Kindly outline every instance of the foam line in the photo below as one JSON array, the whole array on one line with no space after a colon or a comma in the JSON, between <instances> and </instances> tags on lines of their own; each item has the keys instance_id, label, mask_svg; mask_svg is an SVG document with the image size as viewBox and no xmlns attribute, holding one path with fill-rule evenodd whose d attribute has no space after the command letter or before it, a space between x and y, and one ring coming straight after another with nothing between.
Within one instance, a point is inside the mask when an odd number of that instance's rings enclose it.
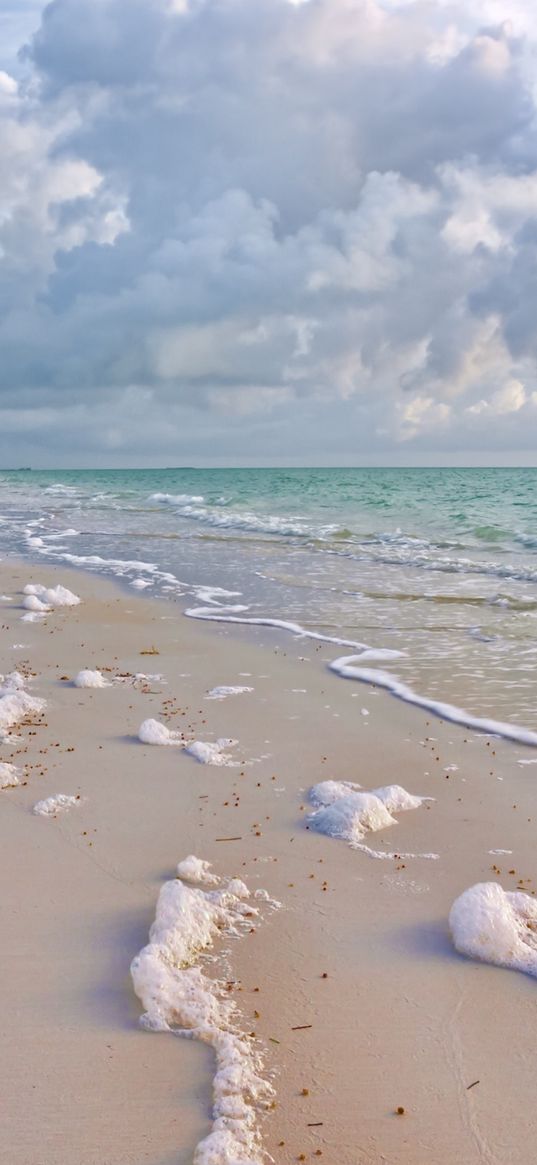
<instances>
[{"instance_id":1,"label":"foam line","mask_svg":"<svg viewBox=\"0 0 537 1165\"><path fill-rule=\"evenodd\" d=\"M165 725L153 718L147 718L141 725L138 732L138 739L143 744L162 746L174 746L185 747L185 743L180 732L171 730Z\"/></svg>"},{"instance_id":2,"label":"foam line","mask_svg":"<svg viewBox=\"0 0 537 1165\"><path fill-rule=\"evenodd\" d=\"M352 647L360 651L360 658L377 659L389 659L400 658L404 653L396 650L371 648L366 644L320 633L305 628L300 624L275 618L246 616L230 613L234 610L241 611L249 609L241 606L234 608L224 607L217 609L201 607L186 609L184 613L188 617L202 620L268 627L286 631L300 638L307 638L322 642L333 643L339 646Z\"/></svg>"},{"instance_id":3,"label":"foam line","mask_svg":"<svg viewBox=\"0 0 537 1165\"><path fill-rule=\"evenodd\" d=\"M328 665L330 669L343 678L354 680L381 688L388 691L397 698L421 708L440 718L484 733L531 746L537 746L537 732L513 724L475 716L464 709L448 703L437 701L425 696L421 696L391 673L382 670L365 668L355 666L353 661L364 656L349 656L339 658Z\"/></svg>"}]
</instances>

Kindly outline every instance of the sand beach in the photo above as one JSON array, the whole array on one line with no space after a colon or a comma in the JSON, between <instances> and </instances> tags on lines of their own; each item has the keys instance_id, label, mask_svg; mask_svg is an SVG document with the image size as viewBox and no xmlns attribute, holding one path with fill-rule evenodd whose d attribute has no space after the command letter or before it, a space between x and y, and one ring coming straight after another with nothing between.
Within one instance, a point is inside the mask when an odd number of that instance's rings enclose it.
<instances>
[{"instance_id":1,"label":"sand beach","mask_svg":"<svg viewBox=\"0 0 537 1165\"><path fill-rule=\"evenodd\" d=\"M232 1026L242 1032L274 1093L255 1114L256 1148L244 1161L270 1154L277 1162L320 1159L336 1164L445 1165L455 1159L504 1165L523 1161L533 1092L535 982L529 976L462 957L454 949L447 922L453 900L474 883L496 881L507 890L533 890L536 801L532 749L439 720L375 688L344 680L329 670L334 645L309 643L274 629L209 625L182 618L180 604L127 593L113 583L67 569L3 560L0 573L2 616L1 670L22 673L30 695L47 703L5 734L0 760L20 768L20 784L1 790L3 1045L5 1062L3 1160L20 1165L122 1165L142 1161L165 1165L208 1159L197 1148L210 1135L214 1049L202 1041L143 1030L129 967L147 941L162 884L175 878L176 864L192 854L209 863L225 887L232 877L282 905L251 897L256 914L234 935L222 930L208 955L195 956L205 978L237 1006ZM365 791L395 785L426 800L410 812L393 812L397 823L362 838L374 855L315 829L309 791L324 781L357 782ZM187 742L238 741L223 750L230 763L201 763L183 747L141 744L138 729L149 718ZM70 588L82 601L26 622L23 589L29 584ZM46 815L33 812L36 804L62 793L77 800ZM82 669L101 672L106 688L76 687L73 681ZM253 689L208 699L221 685Z\"/></svg>"}]
</instances>

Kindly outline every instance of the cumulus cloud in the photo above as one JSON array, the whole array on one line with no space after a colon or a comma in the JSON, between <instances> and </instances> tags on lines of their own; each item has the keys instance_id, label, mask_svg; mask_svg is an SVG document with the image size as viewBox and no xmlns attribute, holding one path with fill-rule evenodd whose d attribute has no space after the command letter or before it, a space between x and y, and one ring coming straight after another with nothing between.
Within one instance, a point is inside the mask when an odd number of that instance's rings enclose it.
<instances>
[{"instance_id":1,"label":"cumulus cloud","mask_svg":"<svg viewBox=\"0 0 537 1165\"><path fill-rule=\"evenodd\" d=\"M537 141L535 116L537 16L523 0L429 0L170 0L54 0L40 13L29 4L37 26L16 58L0 69L0 140L5 176L0 193L0 456L38 464L40 443L50 462L146 462L210 459L389 460L403 450L407 459L480 448L527 453L536 422Z\"/></svg>"}]
</instances>

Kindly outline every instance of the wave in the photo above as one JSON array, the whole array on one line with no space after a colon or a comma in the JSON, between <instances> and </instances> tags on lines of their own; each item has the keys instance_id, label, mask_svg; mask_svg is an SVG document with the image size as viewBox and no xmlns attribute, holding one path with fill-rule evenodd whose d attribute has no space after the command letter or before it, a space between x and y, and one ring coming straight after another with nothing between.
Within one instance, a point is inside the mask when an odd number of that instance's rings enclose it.
<instances>
[{"instance_id":1,"label":"wave","mask_svg":"<svg viewBox=\"0 0 537 1165\"><path fill-rule=\"evenodd\" d=\"M480 562L467 558L450 558L434 559L424 555L381 554L369 555L327 548L320 552L329 555L343 557L358 562L419 569L437 573L473 575L526 582L537 582L537 568L509 564Z\"/></svg>"},{"instance_id":2,"label":"wave","mask_svg":"<svg viewBox=\"0 0 537 1165\"><path fill-rule=\"evenodd\" d=\"M241 613L249 609L241 604L233 607L205 608L187 608L184 613L188 617L202 620L269 627L290 632L299 638L307 638L322 642L333 643L339 646L346 646L353 647L360 651L360 658L377 659L392 659L399 658L405 653L395 650L378 648L372 648L366 644L329 635L304 628L301 624L276 618L260 616L246 616Z\"/></svg>"},{"instance_id":3,"label":"wave","mask_svg":"<svg viewBox=\"0 0 537 1165\"><path fill-rule=\"evenodd\" d=\"M208 508L202 508L195 506L185 505L181 510L181 516L220 529L234 529L248 532L274 535L300 537L310 537L311 529L303 524L306 520L297 518L291 520L287 517L268 515L260 516L253 512L215 512Z\"/></svg>"},{"instance_id":4,"label":"wave","mask_svg":"<svg viewBox=\"0 0 537 1165\"><path fill-rule=\"evenodd\" d=\"M451 704L435 700L419 694L392 674L381 670L358 667L353 663L356 659L360 660L363 656L349 656L336 659L328 667L342 678L354 680L386 690L400 700L417 706L442 719L491 735L499 736L518 743L537 747L537 732L510 723L475 716L464 709Z\"/></svg>"},{"instance_id":5,"label":"wave","mask_svg":"<svg viewBox=\"0 0 537 1165\"><path fill-rule=\"evenodd\" d=\"M60 483L45 486L44 493L48 494L67 495L75 495L79 492L76 487Z\"/></svg>"},{"instance_id":6,"label":"wave","mask_svg":"<svg viewBox=\"0 0 537 1165\"><path fill-rule=\"evenodd\" d=\"M200 495L193 495L183 494L175 495L167 493L156 493L150 495L150 501L156 501L163 504L174 505L185 505L191 503L203 503L205 499Z\"/></svg>"}]
</instances>

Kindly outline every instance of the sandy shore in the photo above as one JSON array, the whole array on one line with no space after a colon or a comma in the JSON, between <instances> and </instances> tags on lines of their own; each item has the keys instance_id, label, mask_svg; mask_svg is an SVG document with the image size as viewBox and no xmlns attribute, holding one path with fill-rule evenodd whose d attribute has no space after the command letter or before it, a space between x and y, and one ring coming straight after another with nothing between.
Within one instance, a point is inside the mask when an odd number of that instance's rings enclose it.
<instances>
[{"instance_id":1,"label":"sandy shore","mask_svg":"<svg viewBox=\"0 0 537 1165\"><path fill-rule=\"evenodd\" d=\"M2 624L0 671L31 671L30 692L47 700L46 713L0 749L0 761L25 765L23 785L1 791L3 1119L0 1159L9 1165L100 1165L186 1165L210 1125L212 1052L202 1044L141 1031L129 963L146 941L160 887L189 852L213 863L218 875L242 877L253 891L261 886L284 904L238 942L224 941L208 973L230 979L246 1033L254 1030L276 1088L277 1106L262 1120L263 1143L278 1163L321 1158L332 1165L451 1165L456 1158L468 1165L522 1165L532 1138L535 981L520 974L465 960L454 953L446 924L451 903L467 885L497 878L507 890L536 878L537 766L519 764L537 752L440 722L371 688L341 680L325 668L338 652L265 630L246 632L183 619L179 606L131 595L94 576L4 561L0 573ZM440 856L379 861L304 827L310 785L329 778L357 781L366 789L393 783L435 800L398 817L398 825L374 836L374 847ZM144 746L136 739L140 723L150 716L196 740L236 737L238 767L203 766L179 749ZM68 586L83 598L80 606L51 612L41 623L21 622L22 587L29 582ZM70 681L81 668L100 668L109 679L121 673L162 673L165 682L114 685L103 690L76 689ZM82 797L72 812L49 819L31 813L36 801L60 792ZM252 686L254 691L220 701L205 698L219 684Z\"/></svg>"}]
</instances>

